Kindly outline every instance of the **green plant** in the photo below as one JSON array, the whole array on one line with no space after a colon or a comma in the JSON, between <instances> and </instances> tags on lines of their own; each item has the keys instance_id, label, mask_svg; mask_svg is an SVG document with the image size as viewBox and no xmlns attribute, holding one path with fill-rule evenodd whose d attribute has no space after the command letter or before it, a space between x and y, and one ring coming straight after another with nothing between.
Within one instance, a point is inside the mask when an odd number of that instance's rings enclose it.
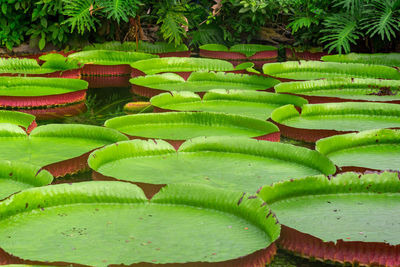
<instances>
[{"instance_id":1,"label":"green plant","mask_svg":"<svg viewBox=\"0 0 400 267\"><path fill-rule=\"evenodd\" d=\"M135 17L141 3L139 0L67 0L63 0L63 14L70 17L61 24L68 24L71 28L71 33L75 30L82 35L86 32L95 31L99 25L100 19L105 18L120 24L121 21L128 22L130 17Z\"/></svg>"},{"instance_id":2,"label":"green plant","mask_svg":"<svg viewBox=\"0 0 400 267\"><path fill-rule=\"evenodd\" d=\"M9 0L1 0L0 23L0 46L5 46L7 49L11 50L13 46L20 45L23 40L24 40L25 34L29 27L29 22L26 18L25 12L29 9L29 1Z\"/></svg>"},{"instance_id":3,"label":"green plant","mask_svg":"<svg viewBox=\"0 0 400 267\"><path fill-rule=\"evenodd\" d=\"M373 46L373 40L376 39L381 42L387 43L398 36L400 32L400 0L335 0L335 7L340 8L340 12L332 14L325 19L323 23L324 28L322 31L325 35L319 40L326 44L325 46L329 52L335 50L340 53L349 53L351 50L351 45L356 45L363 36ZM375 47L370 47L374 50Z\"/></svg>"}]
</instances>

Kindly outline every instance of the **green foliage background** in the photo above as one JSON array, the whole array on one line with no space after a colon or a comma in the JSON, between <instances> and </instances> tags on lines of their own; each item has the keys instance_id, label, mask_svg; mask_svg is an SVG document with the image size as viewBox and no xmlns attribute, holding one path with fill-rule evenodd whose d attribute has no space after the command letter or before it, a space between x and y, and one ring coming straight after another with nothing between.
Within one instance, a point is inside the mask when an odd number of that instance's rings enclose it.
<instances>
[{"instance_id":1,"label":"green foliage background","mask_svg":"<svg viewBox=\"0 0 400 267\"><path fill-rule=\"evenodd\" d=\"M295 41L293 45L305 47L322 46L330 52L348 53L356 47L368 52L391 51L400 40L400 0L42 0L41 0L0 0L0 46L10 49L25 42L42 49L49 43L58 48L73 47L83 43L116 40L123 40L140 19L140 25L157 25L157 39L162 39L177 45L185 43L195 47L209 43L219 43L227 45L253 41L263 27L282 29L292 33Z\"/></svg>"}]
</instances>

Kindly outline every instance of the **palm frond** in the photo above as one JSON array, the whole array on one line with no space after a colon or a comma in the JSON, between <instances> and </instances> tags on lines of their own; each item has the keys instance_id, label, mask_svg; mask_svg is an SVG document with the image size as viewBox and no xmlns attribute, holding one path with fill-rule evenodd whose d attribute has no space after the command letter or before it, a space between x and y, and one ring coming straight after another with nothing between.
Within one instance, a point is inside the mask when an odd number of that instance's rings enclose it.
<instances>
[{"instance_id":1,"label":"palm frond","mask_svg":"<svg viewBox=\"0 0 400 267\"><path fill-rule=\"evenodd\" d=\"M342 52L346 53L350 53L350 44L356 44L356 42L363 34L359 31L358 26L358 22L355 17L349 14L335 14L328 17L323 23L325 29L321 31L328 34L320 39L321 42L326 43L325 48L327 48L329 52L336 50L340 55Z\"/></svg>"},{"instance_id":2,"label":"palm frond","mask_svg":"<svg viewBox=\"0 0 400 267\"><path fill-rule=\"evenodd\" d=\"M372 37L376 35L380 36L382 40L386 40L391 41L392 37L396 38L396 34L400 31L400 0L380 0L371 2L367 7L366 17L361 21L363 31L367 29L366 34Z\"/></svg>"}]
</instances>

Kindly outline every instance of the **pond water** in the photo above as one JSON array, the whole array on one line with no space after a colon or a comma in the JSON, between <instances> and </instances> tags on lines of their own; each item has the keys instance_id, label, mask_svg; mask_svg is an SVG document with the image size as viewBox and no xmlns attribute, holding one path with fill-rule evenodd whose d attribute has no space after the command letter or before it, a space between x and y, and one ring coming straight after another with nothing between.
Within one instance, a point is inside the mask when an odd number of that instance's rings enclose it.
<instances>
[{"instance_id":1,"label":"pond water","mask_svg":"<svg viewBox=\"0 0 400 267\"><path fill-rule=\"evenodd\" d=\"M134 101L148 101L148 99L140 96L133 95L130 91L130 87L121 87L115 88L110 87L106 88L90 88L87 92L87 97L86 104L88 108L87 112L74 117L70 117L54 120L38 121L38 125L42 125L52 123L73 123L97 125L103 125L106 120L118 116L127 115L123 111L123 107L126 103ZM336 265L301 258L280 250L279 250L272 263L266 266L277 267L331 267ZM90 171L67 176L61 179L56 179L54 183L71 183L75 182L88 181L92 180ZM281 142L302 146L312 149L314 144L310 144L285 138L282 138Z\"/></svg>"}]
</instances>

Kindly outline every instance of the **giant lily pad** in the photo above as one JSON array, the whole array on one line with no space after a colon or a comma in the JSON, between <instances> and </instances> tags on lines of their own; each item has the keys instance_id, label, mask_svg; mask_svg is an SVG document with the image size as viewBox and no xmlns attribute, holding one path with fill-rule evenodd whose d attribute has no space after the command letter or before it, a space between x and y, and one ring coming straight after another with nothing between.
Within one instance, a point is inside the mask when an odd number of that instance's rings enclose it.
<instances>
[{"instance_id":1,"label":"giant lily pad","mask_svg":"<svg viewBox=\"0 0 400 267\"><path fill-rule=\"evenodd\" d=\"M131 75L131 67L128 65L136 61L154 58L159 56L150 54L138 52L111 51L107 50L91 50L89 51L83 51L71 54L68 57L68 59L72 59L84 64L82 71L82 75L91 75L108 76Z\"/></svg>"},{"instance_id":2,"label":"giant lily pad","mask_svg":"<svg viewBox=\"0 0 400 267\"><path fill-rule=\"evenodd\" d=\"M105 126L109 128L115 129L134 138L145 138L162 139L170 141L175 147L179 147L185 140L199 136L239 136L252 137L264 140L279 141L279 129L272 123L265 121L242 116L221 113L205 112L169 112L165 113L154 113L127 115L110 119L105 122Z\"/></svg>"},{"instance_id":3,"label":"giant lily pad","mask_svg":"<svg viewBox=\"0 0 400 267\"><path fill-rule=\"evenodd\" d=\"M80 78L80 68L77 62L70 60L66 60L62 55L56 54L49 54L41 57L41 59L45 61L45 63L41 65L34 59L29 59L25 58L21 59L17 58L0 58L0 76L16 76L20 75L31 76L59 77L66 78Z\"/></svg>"},{"instance_id":4,"label":"giant lily pad","mask_svg":"<svg viewBox=\"0 0 400 267\"><path fill-rule=\"evenodd\" d=\"M56 177L76 172L85 168L88 153L95 149L118 141L127 140L125 136L114 130L96 126L67 124L51 124L38 127L33 130L29 136L22 129L17 126L9 124L0 124L0 159L15 160L26 162L43 167L48 170Z\"/></svg>"},{"instance_id":5,"label":"giant lily pad","mask_svg":"<svg viewBox=\"0 0 400 267\"><path fill-rule=\"evenodd\" d=\"M178 74L172 73L167 73L143 76L136 77L130 80L132 87L132 92L144 96L151 97L163 92L170 91L189 91L201 94L209 90L216 89L254 90L266 90L274 86L280 82L275 79L254 75L219 72L193 72L186 80Z\"/></svg>"},{"instance_id":6,"label":"giant lily pad","mask_svg":"<svg viewBox=\"0 0 400 267\"><path fill-rule=\"evenodd\" d=\"M303 105L300 112L292 105L287 105L273 111L271 117L278 125L283 135L292 138L308 142L314 142L321 138L328 137L333 135L381 128L400 128L400 106L396 104L356 102L343 102L341 103L311 104Z\"/></svg>"},{"instance_id":7,"label":"giant lily pad","mask_svg":"<svg viewBox=\"0 0 400 267\"><path fill-rule=\"evenodd\" d=\"M133 68L132 77L156 74L170 72L174 72L187 75L194 71L242 71L252 67L254 65L250 63L244 63L234 67L233 64L227 61L215 59L197 58L171 57L165 58L157 58L137 61L131 64L132 69Z\"/></svg>"},{"instance_id":8,"label":"giant lily pad","mask_svg":"<svg viewBox=\"0 0 400 267\"><path fill-rule=\"evenodd\" d=\"M43 106L49 106L64 105L84 101L85 99L88 83L84 81L76 79L28 77L0 77L0 106L5 107L12 107L27 108Z\"/></svg>"},{"instance_id":9,"label":"giant lily pad","mask_svg":"<svg viewBox=\"0 0 400 267\"><path fill-rule=\"evenodd\" d=\"M400 67L400 53L381 53L369 54L353 53L343 55L331 55L322 57L322 60L326 62L335 62L356 63L373 64L380 65L384 65L392 67Z\"/></svg>"},{"instance_id":10,"label":"giant lily pad","mask_svg":"<svg viewBox=\"0 0 400 267\"><path fill-rule=\"evenodd\" d=\"M328 175L335 173L336 169L332 162L318 152L304 148L282 143L262 141L240 137L198 137L185 142L177 151L169 144L161 140L133 140L110 145L95 151L89 156L88 163L94 171L94 179L107 179L112 178L136 183L144 189L147 195L152 195L161 187L167 184L181 182L205 184L235 190L255 193L260 186L283 180L311 175L324 174Z\"/></svg>"},{"instance_id":11,"label":"giant lily pad","mask_svg":"<svg viewBox=\"0 0 400 267\"><path fill-rule=\"evenodd\" d=\"M275 86L275 91L279 93L286 93L295 94L304 97L311 103L339 102L348 101L366 101L387 102L400 103L400 81L396 80L369 79L347 78L335 78L333 79L314 80L310 81L296 82L281 83Z\"/></svg>"},{"instance_id":12,"label":"giant lily pad","mask_svg":"<svg viewBox=\"0 0 400 267\"><path fill-rule=\"evenodd\" d=\"M246 60L250 60L255 63L256 67L262 67L262 65L268 62L275 62L278 56L278 49L274 46L254 44L238 44L233 46L229 48L223 45L219 44L207 44L199 47L201 57L221 59L228 60L234 64L238 64Z\"/></svg>"},{"instance_id":13,"label":"giant lily pad","mask_svg":"<svg viewBox=\"0 0 400 267\"><path fill-rule=\"evenodd\" d=\"M344 63L330 62L308 61L290 61L282 63L277 63L265 64L263 67L264 74L274 77L280 78L280 79L285 81L290 80L308 80L326 78L348 77L351 78L378 78L400 80L400 73L396 69L380 65L372 65L357 63Z\"/></svg>"},{"instance_id":14,"label":"giant lily pad","mask_svg":"<svg viewBox=\"0 0 400 267\"><path fill-rule=\"evenodd\" d=\"M184 111L204 111L221 112L251 117L263 120L265 120L269 118L272 111L281 106L288 104L293 104L299 107L308 102L304 99L299 97L288 95L254 91L234 90L210 90L202 98L198 95L192 92L180 92L164 93L153 97L150 101L152 105L162 109Z\"/></svg>"},{"instance_id":15,"label":"giant lily pad","mask_svg":"<svg viewBox=\"0 0 400 267\"><path fill-rule=\"evenodd\" d=\"M335 136L319 140L316 144L316 149L328 157L338 166L344 171L353 170L351 171L379 170L400 170L400 130L381 129Z\"/></svg>"},{"instance_id":16,"label":"giant lily pad","mask_svg":"<svg viewBox=\"0 0 400 267\"><path fill-rule=\"evenodd\" d=\"M2 124L6 123L7 124L12 124L20 126L28 133L32 131L37 125L35 120L35 116L21 112L4 110L0 110L0 123Z\"/></svg>"},{"instance_id":17,"label":"giant lily pad","mask_svg":"<svg viewBox=\"0 0 400 267\"><path fill-rule=\"evenodd\" d=\"M152 43L139 40L138 45L134 42L127 41L122 43L118 41L114 41L102 43L97 43L84 47L83 51L96 50L109 50L114 51L137 52L141 52L160 55L158 56L162 57L171 56L177 57L181 56L188 57L190 56L190 52L187 46L183 44L176 46L173 43L159 42Z\"/></svg>"},{"instance_id":18,"label":"giant lily pad","mask_svg":"<svg viewBox=\"0 0 400 267\"><path fill-rule=\"evenodd\" d=\"M230 48L220 44L207 44L199 47L200 51L200 56L208 57L212 57L224 59L243 59L252 58L262 52L270 52L268 58L277 58L277 48L273 46L266 45L252 44L239 44L235 45ZM263 59L266 57L257 57ZM215 53L209 53L211 52L217 52ZM242 55L241 57L238 55Z\"/></svg>"},{"instance_id":19,"label":"giant lily pad","mask_svg":"<svg viewBox=\"0 0 400 267\"><path fill-rule=\"evenodd\" d=\"M6 252L24 260L46 263L60 262L90 266L129 265L139 266L157 264L191 264L191 266L248 266L256 264L262 266L269 262L275 251L274 241L279 237L280 227L270 210L260 199L235 192L198 185L170 185L149 201L136 185L118 182L83 182L70 185L63 184L28 190L15 195L0 203L0 230L1 248Z\"/></svg>"},{"instance_id":20,"label":"giant lily pad","mask_svg":"<svg viewBox=\"0 0 400 267\"><path fill-rule=\"evenodd\" d=\"M400 266L399 252L400 244L400 216L395 216L400 208L400 181L397 173L386 172L379 175L374 174L361 175L349 172L329 179L321 176L282 182L262 189L259 196L271 206L282 226L282 231L279 243L281 247L307 257L344 263L358 264L364 266Z\"/></svg>"},{"instance_id":21,"label":"giant lily pad","mask_svg":"<svg viewBox=\"0 0 400 267\"><path fill-rule=\"evenodd\" d=\"M0 200L5 198L10 195L22 190L33 187L37 187L46 185L50 184L53 180L52 175L48 172L36 166L20 162L12 162L8 161L0 160Z\"/></svg>"}]
</instances>

